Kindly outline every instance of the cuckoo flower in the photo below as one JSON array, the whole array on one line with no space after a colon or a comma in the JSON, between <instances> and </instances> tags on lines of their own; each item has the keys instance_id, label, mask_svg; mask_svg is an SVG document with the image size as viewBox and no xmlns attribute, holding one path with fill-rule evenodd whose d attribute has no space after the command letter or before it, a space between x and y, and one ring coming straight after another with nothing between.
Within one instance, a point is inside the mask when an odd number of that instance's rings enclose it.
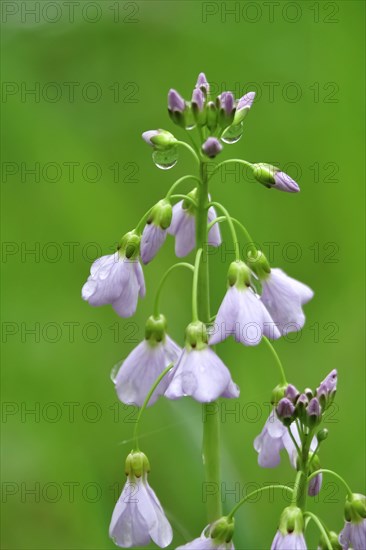
<instances>
[{"instance_id":1,"label":"cuckoo flower","mask_svg":"<svg viewBox=\"0 0 366 550\"><path fill-rule=\"evenodd\" d=\"M280 338L280 334L273 320L262 302L250 287L250 270L243 261L235 261L230 265L228 273L228 279L229 287L219 309L216 319L213 333L210 339L210 344L217 344L233 334L236 341L249 346L258 345L264 335L272 339Z\"/></svg>"},{"instance_id":2,"label":"cuckoo flower","mask_svg":"<svg viewBox=\"0 0 366 550\"><path fill-rule=\"evenodd\" d=\"M203 144L202 147L202 151L207 157L212 158L216 157L222 150L223 148L222 144L221 144L217 138L213 137L209 137Z\"/></svg>"},{"instance_id":3,"label":"cuckoo flower","mask_svg":"<svg viewBox=\"0 0 366 550\"><path fill-rule=\"evenodd\" d=\"M236 105L236 110L233 122L233 126L240 124L243 120L249 111L254 101L255 97L255 92L249 92L241 97L238 101Z\"/></svg>"},{"instance_id":4,"label":"cuckoo flower","mask_svg":"<svg viewBox=\"0 0 366 550\"><path fill-rule=\"evenodd\" d=\"M353 493L352 498L348 497L346 502L345 511L345 525L339 536L339 542L341 543L343 550L347 550L351 548L354 550L365 550L366 546L366 499L365 495Z\"/></svg>"},{"instance_id":5,"label":"cuckoo flower","mask_svg":"<svg viewBox=\"0 0 366 550\"><path fill-rule=\"evenodd\" d=\"M304 521L301 509L293 505L284 509L281 515L279 527L272 543L271 550L307 550L307 548L303 532L304 530Z\"/></svg>"},{"instance_id":6,"label":"cuckoo flower","mask_svg":"<svg viewBox=\"0 0 366 550\"><path fill-rule=\"evenodd\" d=\"M168 233L175 236L175 252L178 257L183 257L190 253L195 248L196 242L195 208L189 201L183 200L174 205L173 210L173 215L171 224L168 230ZM221 233L217 223L211 227L208 236L208 244L216 247L221 245ZM216 219L217 215L213 206L208 209L208 223ZM197 192L193 191L189 195L193 200L195 197Z\"/></svg>"},{"instance_id":7,"label":"cuckoo flower","mask_svg":"<svg viewBox=\"0 0 366 550\"><path fill-rule=\"evenodd\" d=\"M172 207L168 200L164 199L156 204L152 209L143 232L141 240L141 258L144 264L149 263L154 257L165 241L167 234L167 230L171 223L172 217Z\"/></svg>"},{"instance_id":8,"label":"cuckoo flower","mask_svg":"<svg viewBox=\"0 0 366 550\"><path fill-rule=\"evenodd\" d=\"M274 166L266 163L258 163L253 165L254 170L253 174L257 181L268 188L273 188L281 191L288 192L299 192L300 189L297 183L288 175Z\"/></svg>"},{"instance_id":9,"label":"cuckoo flower","mask_svg":"<svg viewBox=\"0 0 366 550\"><path fill-rule=\"evenodd\" d=\"M147 456L140 452L133 452L126 458L126 469L127 481L117 502L113 512L109 530L110 536L118 546L126 548L137 546L146 546L152 541L163 549L170 544L173 536L172 529L157 498L155 493L149 485L147 477L150 468Z\"/></svg>"},{"instance_id":10,"label":"cuckoo flower","mask_svg":"<svg viewBox=\"0 0 366 550\"><path fill-rule=\"evenodd\" d=\"M235 550L232 540L234 529L234 520L225 516L220 518L215 522L207 526L202 533L200 537L193 540L182 546L180 546L175 550L180 550L184 549L189 550Z\"/></svg>"},{"instance_id":11,"label":"cuckoo flower","mask_svg":"<svg viewBox=\"0 0 366 550\"><path fill-rule=\"evenodd\" d=\"M121 364L117 374L113 380L119 399L126 404L134 404L141 407L145 400L149 391L153 384L166 367L178 360L182 350L166 333L166 320L162 315L158 317L150 317L146 323L145 334L145 340L136 347ZM158 385L150 399L148 405L154 404L160 395L163 395L167 388L168 384L168 376L165 376Z\"/></svg>"},{"instance_id":12,"label":"cuckoo flower","mask_svg":"<svg viewBox=\"0 0 366 550\"><path fill-rule=\"evenodd\" d=\"M273 268L262 280L262 290L261 301L265 306L282 335L292 332L298 331L304 326L305 318L302 308L314 295L313 291L306 285L286 275L281 269Z\"/></svg>"},{"instance_id":13,"label":"cuckoo flower","mask_svg":"<svg viewBox=\"0 0 366 550\"><path fill-rule=\"evenodd\" d=\"M239 396L239 389L233 382L231 378L230 372L221 360L207 344L207 334L205 325L198 321L190 324L186 330L186 344L184 349L177 364L171 372L171 381L165 393L166 397L173 400L178 399L184 396L190 396L201 403L214 401L219 397L235 398Z\"/></svg>"},{"instance_id":14,"label":"cuckoo flower","mask_svg":"<svg viewBox=\"0 0 366 550\"><path fill-rule=\"evenodd\" d=\"M91 306L98 306L111 304L117 314L123 317L130 317L135 313L139 294L142 298L145 294L145 285L143 272L137 257L139 249L140 239L133 231L123 236L120 250L114 254L104 256L96 260L91 267L90 274L87 281L82 288L82 298L87 301Z\"/></svg>"}]
</instances>

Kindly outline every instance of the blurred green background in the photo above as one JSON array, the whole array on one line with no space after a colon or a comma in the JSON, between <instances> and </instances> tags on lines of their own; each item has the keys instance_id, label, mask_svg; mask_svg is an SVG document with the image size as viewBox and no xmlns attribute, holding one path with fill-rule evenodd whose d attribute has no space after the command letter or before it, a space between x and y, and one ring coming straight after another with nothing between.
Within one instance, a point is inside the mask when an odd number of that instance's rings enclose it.
<instances>
[{"instance_id":1,"label":"blurred green background","mask_svg":"<svg viewBox=\"0 0 366 550\"><path fill-rule=\"evenodd\" d=\"M159 171L151 161L151 151L139 137L144 130L162 127L184 136L171 124L166 111L166 93L171 86L189 98L198 73L203 70L217 90L233 89L237 94L257 90L257 99L247 120L242 141L224 150L222 158L236 157L277 163L301 184L300 195L271 192L236 172L212 179L211 194L244 222L265 252L273 251L273 263L315 289L315 299L306 307L307 323L302 333L275 343L291 381L299 387L315 387L333 367L339 370L337 405L327 419L330 435L321 452L322 465L342 473L356 491L364 492L364 417L363 200L364 196L363 149L363 51L364 3L359 1L333 2L104 2L3 2L2 191L3 196L2 387L2 549L106 549L115 547L108 537L109 519L124 478L124 459L130 449L136 411L117 402L110 376L111 367L128 354L142 337L145 319L151 312L155 290L162 274L175 261L171 237L157 258L145 268L147 295L133 319L118 319L110 307L90 308L79 296L93 259L112 250L116 241L162 196L177 177L196 169L188 153L182 150L178 165L168 172ZM174 546L198 535L206 524L202 490L200 405L189 400L171 403L161 399L145 416L141 428L143 448L153 465L150 480L175 528ZM218 350L241 388L240 403L222 405L224 509L228 509L244 494L268 482L293 482L295 476L285 455L277 470L260 470L252 443L266 419L271 391L278 381L276 368L264 345L250 350L227 340ZM285 501L280 494L271 501L267 495L243 507L237 519L236 549L269 548ZM183 330L190 318L190 275L179 272L166 286L163 302L171 336L182 344ZM310 506L336 531L342 527L344 489L326 477L322 494ZM233 256L217 253L212 256L212 310L218 307L224 293L227 265ZM316 547L318 534L312 525L308 532L309 547Z\"/></svg>"}]
</instances>

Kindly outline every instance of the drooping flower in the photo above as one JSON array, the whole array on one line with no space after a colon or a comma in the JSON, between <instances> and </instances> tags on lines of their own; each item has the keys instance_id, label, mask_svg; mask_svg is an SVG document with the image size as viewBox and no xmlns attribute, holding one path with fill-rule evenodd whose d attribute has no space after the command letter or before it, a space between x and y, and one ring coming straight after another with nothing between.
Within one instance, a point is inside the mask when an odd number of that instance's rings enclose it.
<instances>
[{"instance_id":1,"label":"drooping flower","mask_svg":"<svg viewBox=\"0 0 366 550\"><path fill-rule=\"evenodd\" d=\"M156 204L152 209L141 237L141 258L144 264L149 263L154 257L165 241L167 234L167 230L171 223L172 217L172 207L169 201L165 199L163 199Z\"/></svg>"},{"instance_id":2,"label":"drooping flower","mask_svg":"<svg viewBox=\"0 0 366 550\"><path fill-rule=\"evenodd\" d=\"M166 517L159 501L155 493L148 483L147 475L150 470L148 459L144 453L138 452L131 452L126 459L126 469L127 481L115 506L112 517L109 530L110 536L118 546L126 548L137 546L146 546L152 541L163 549L170 544L173 536L172 529Z\"/></svg>"},{"instance_id":3,"label":"drooping flower","mask_svg":"<svg viewBox=\"0 0 366 550\"><path fill-rule=\"evenodd\" d=\"M184 549L189 550L235 550L232 540L234 529L234 520L225 516L224 516L212 524L208 525L202 532L201 536L191 541L184 545L177 547L176 550L180 550Z\"/></svg>"},{"instance_id":4,"label":"drooping flower","mask_svg":"<svg viewBox=\"0 0 366 550\"><path fill-rule=\"evenodd\" d=\"M181 201L173 206L173 215L171 224L167 232L175 237L175 252L178 257L183 257L190 253L195 248L196 242L196 235L195 210L194 206L189 201ZM216 247L222 243L220 230L216 222L211 228L208 234L208 244ZM208 209L208 223L216 219L217 215L213 206ZM196 194L197 193L193 192L188 195L195 199Z\"/></svg>"},{"instance_id":5,"label":"drooping flower","mask_svg":"<svg viewBox=\"0 0 366 550\"><path fill-rule=\"evenodd\" d=\"M266 163L258 163L253 165L254 170L253 174L256 180L263 185L268 188L273 188L281 191L288 192L299 192L300 189L297 183L287 174L280 170L276 167Z\"/></svg>"},{"instance_id":6,"label":"drooping flower","mask_svg":"<svg viewBox=\"0 0 366 550\"><path fill-rule=\"evenodd\" d=\"M345 508L345 525L339 536L339 541L341 544L343 550L347 550L351 548L354 550L365 550L366 546L366 497L361 494L353 493L352 497L347 497Z\"/></svg>"},{"instance_id":7,"label":"drooping flower","mask_svg":"<svg viewBox=\"0 0 366 550\"><path fill-rule=\"evenodd\" d=\"M104 256L96 260L91 267L90 274L87 281L82 288L82 298L87 301L91 306L98 306L111 304L116 313L122 317L130 317L135 313L139 294L142 298L145 294L145 285L143 272L137 257L139 250L140 238L133 232L129 232L122 238L120 250L113 254Z\"/></svg>"},{"instance_id":8,"label":"drooping flower","mask_svg":"<svg viewBox=\"0 0 366 550\"><path fill-rule=\"evenodd\" d=\"M174 400L186 396L190 396L201 403L214 401L219 397L235 398L239 396L240 390L233 382L231 378L230 372L223 362L207 344L207 333L205 325L198 321L190 323L186 330L186 345L176 365L173 369L171 375L171 381L165 393L166 397Z\"/></svg>"},{"instance_id":9,"label":"drooping flower","mask_svg":"<svg viewBox=\"0 0 366 550\"><path fill-rule=\"evenodd\" d=\"M271 546L271 550L307 550L307 548L304 536L304 518L301 509L293 505L291 505L283 510L280 520L279 528L275 536Z\"/></svg>"},{"instance_id":10,"label":"drooping flower","mask_svg":"<svg viewBox=\"0 0 366 550\"><path fill-rule=\"evenodd\" d=\"M151 316L147 321L145 331L145 340L136 347L121 364L117 373L113 380L119 399L126 404L134 404L141 407L145 400L149 391L156 380L163 370L171 364L176 362L181 354L182 350L166 333L166 320L161 314L158 318ZM161 381L150 398L148 406L153 405L159 397L164 394L169 383L168 374Z\"/></svg>"},{"instance_id":11,"label":"drooping flower","mask_svg":"<svg viewBox=\"0 0 366 550\"><path fill-rule=\"evenodd\" d=\"M290 332L298 331L304 326L305 320L305 316L301 307L313 298L314 293L308 286L290 277L279 268L272 268L267 277L261 280L262 288L261 301L265 306L282 335L286 335Z\"/></svg>"},{"instance_id":12,"label":"drooping flower","mask_svg":"<svg viewBox=\"0 0 366 550\"><path fill-rule=\"evenodd\" d=\"M280 338L280 334L276 326L274 321L262 302L250 287L250 270L243 261L235 261L230 265L228 273L228 279L229 287L221 304L215 321L214 330L210 340L210 344L217 344L230 336L234 336L235 340L249 346L258 345L264 335L272 339Z\"/></svg>"}]
</instances>

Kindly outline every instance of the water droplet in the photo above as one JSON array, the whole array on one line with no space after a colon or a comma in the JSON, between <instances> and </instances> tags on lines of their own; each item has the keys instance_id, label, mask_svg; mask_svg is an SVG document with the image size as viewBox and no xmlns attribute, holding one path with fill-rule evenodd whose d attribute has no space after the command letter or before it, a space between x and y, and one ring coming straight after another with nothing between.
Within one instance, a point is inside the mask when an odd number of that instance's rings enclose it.
<instances>
[{"instance_id":1,"label":"water droplet","mask_svg":"<svg viewBox=\"0 0 366 550\"><path fill-rule=\"evenodd\" d=\"M117 374L121 365L123 361L119 361L121 362L116 363L113 367L110 374L110 377L113 383L115 383Z\"/></svg>"},{"instance_id":2,"label":"water droplet","mask_svg":"<svg viewBox=\"0 0 366 550\"><path fill-rule=\"evenodd\" d=\"M178 148L176 146L168 148L162 151L156 150L152 153L153 161L157 167L163 170L167 170L173 168L177 162L178 158Z\"/></svg>"},{"instance_id":3,"label":"water droplet","mask_svg":"<svg viewBox=\"0 0 366 550\"><path fill-rule=\"evenodd\" d=\"M234 126L230 126L224 133L222 137L221 136L222 141L228 144L232 144L237 142L241 139L243 132L243 123Z\"/></svg>"}]
</instances>

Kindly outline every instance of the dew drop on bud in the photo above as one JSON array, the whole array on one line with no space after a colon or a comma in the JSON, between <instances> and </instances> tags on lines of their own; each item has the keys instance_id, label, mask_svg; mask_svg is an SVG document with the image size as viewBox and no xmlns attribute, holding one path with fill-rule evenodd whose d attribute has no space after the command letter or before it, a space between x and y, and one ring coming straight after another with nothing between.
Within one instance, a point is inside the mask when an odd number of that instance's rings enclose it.
<instances>
[{"instance_id":1,"label":"dew drop on bud","mask_svg":"<svg viewBox=\"0 0 366 550\"><path fill-rule=\"evenodd\" d=\"M234 126L230 126L224 133L222 137L221 136L222 141L228 144L232 144L237 142L241 139L243 132L243 123Z\"/></svg>"},{"instance_id":2,"label":"dew drop on bud","mask_svg":"<svg viewBox=\"0 0 366 550\"><path fill-rule=\"evenodd\" d=\"M177 147L171 147L164 150L158 150L154 151L152 155L153 161L157 167L163 170L167 170L175 166L177 162L178 158L178 151Z\"/></svg>"}]
</instances>

